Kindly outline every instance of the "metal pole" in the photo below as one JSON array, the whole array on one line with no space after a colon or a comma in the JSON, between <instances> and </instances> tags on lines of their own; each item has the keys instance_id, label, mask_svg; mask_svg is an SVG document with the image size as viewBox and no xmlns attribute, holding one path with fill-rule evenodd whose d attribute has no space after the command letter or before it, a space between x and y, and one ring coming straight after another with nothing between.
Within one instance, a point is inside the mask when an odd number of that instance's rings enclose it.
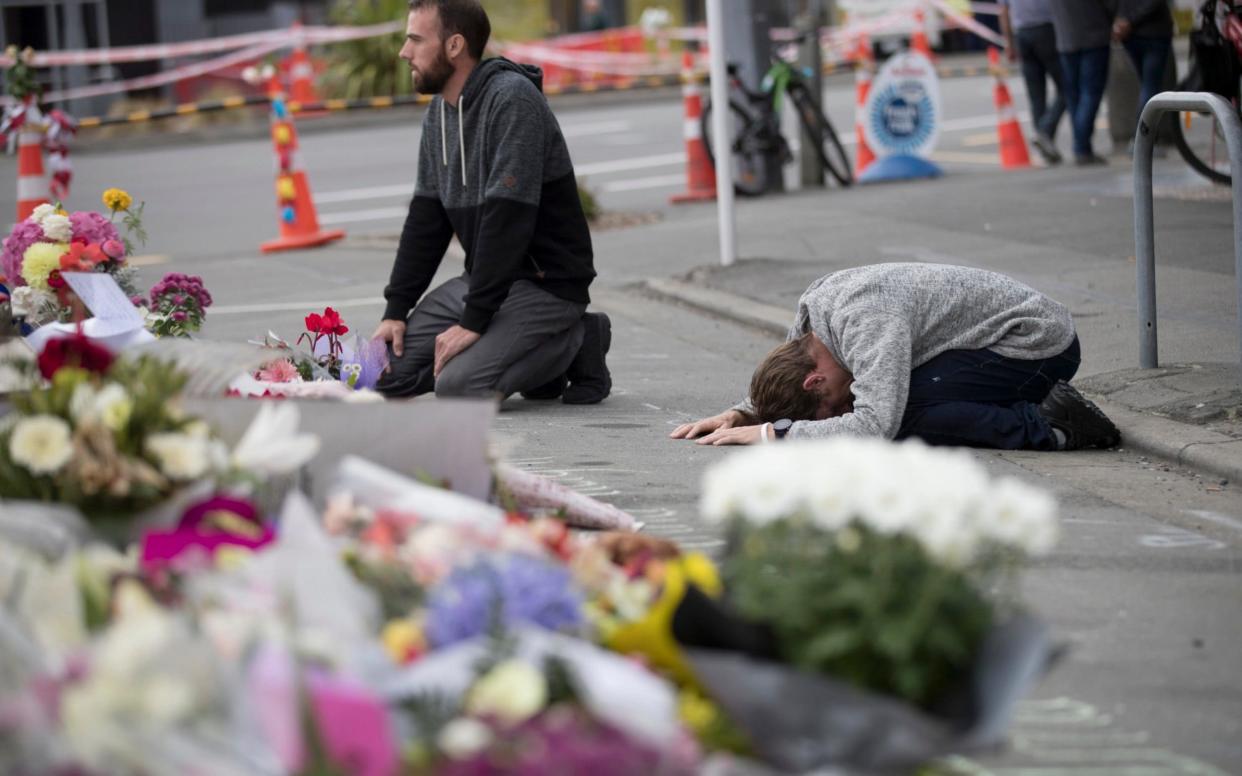
<instances>
[{"instance_id":1,"label":"metal pole","mask_svg":"<svg viewBox=\"0 0 1242 776\"><path fill-rule=\"evenodd\" d=\"M803 13L797 23L798 32L809 35L800 48L799 64L809 72L807 83L816 106L822 105L823 99L822 72L822 55L819 36L819 28L822 17L821 0L805 0ZM800 120L801 135L800 170L802 187L821 187L825 185L823 164L817 149L823 139L812 134Z\"/></svg>"},{"instance_id":2,"label":"metal pole","mask_svg":"<svg viewBox=\"0 0 1242 776\"><path fill-rule=\"evenodd\" d=\"M710 78L711 100L714 107L712 114L712 135L714 150L717 193L720 256L722 266L732 266L737 256L732 163L729 142L728 77L726 71L725 37L723 0L707 0L707 18L710 54Z\"/></svg>"},{"instance_id":3,"label":"metal pole","mask_svg":"<svg viewBox=\"0 0 1242 776\"><path fill-rule=\"evenodd\" d=\"M1173 111L1189 111L1213 114L1223 130L1231 162L1237 299L1239 358L1242 365L1242 121L1231 104L1219 95L1209 93L1167 92L1152 97L1143 109L1135 139L1134 164L1134 186L1137 283L1139 316L1140 366L1149 369L1158 367L1154 223L1153 215L1152 162L1155 132L1162 114Z\"/></svg>"}]
</instances>

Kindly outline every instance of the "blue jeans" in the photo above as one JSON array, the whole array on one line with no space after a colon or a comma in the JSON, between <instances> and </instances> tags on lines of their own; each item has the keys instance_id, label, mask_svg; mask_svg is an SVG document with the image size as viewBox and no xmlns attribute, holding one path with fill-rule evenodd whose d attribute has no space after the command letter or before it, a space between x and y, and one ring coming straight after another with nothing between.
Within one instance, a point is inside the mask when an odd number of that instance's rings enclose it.
<instances>
[{"instance_id":1,"label":"blue jeans","mask_svg":"<svg viewBox=\"0 0 1242 776\"><path fill-rule=\"evenodd\" d=\"M1140 81L1140 96L1138 106L1139 116L1148 101L1162 90L1167 63L1172 49L1172 38L1156 38L1131 36L1123 43L1135 67Z\"/></svg>"},{"instance_id":2,"label":"blue jeans","mask_svg":"<svg viewBox=\"0 0 1242 776\"><path fill-rule=\"evenodd\" d=\"M1061 58L1065 81L1067 109L1069 113L1073 130L1073 144L1076 157L1088 157L1094 155L1092 143L1096 117L1106 88L1110 56L1110 47L1105 46L1068 53L1062 51Z\"/></svg>"},{"instance_id":3,"label":"blue jeans","mask_svg":"<svg viewBox=\"0 0 1242 776\"><path fill-rule=\"evenodd\" d=\"M1057 381L1069 381L1077 371L1081 358L1079 341L1076 336L1070 346L1060 354L1046 359L1024 360L1006 357L989 350L954 350L943 353L912 371L908 402L897 438L917 437L932 445L951 445L998 449L1054 450L1057 446L1051 427L1037 409Z\"/></svg>"},{"instance_id":4,"label":"blue jeans","mask_svg":"<svg viewBox=\"0 0 1242 776\"><path fill-rule=\"evenodd\" d=\"M1022 71L1031 107L1032 120L1039 133L1051 139L1055 138L1057 126L1066 109L1064 80L1060 58L1056 50L1055 32L1052 23L1020 28L1016 32L1016 44L1020 59ZM1047 99L1047 82L1050 77L1057 89L1056 97L1049 106Z\"/></svg>"}]
</instances>

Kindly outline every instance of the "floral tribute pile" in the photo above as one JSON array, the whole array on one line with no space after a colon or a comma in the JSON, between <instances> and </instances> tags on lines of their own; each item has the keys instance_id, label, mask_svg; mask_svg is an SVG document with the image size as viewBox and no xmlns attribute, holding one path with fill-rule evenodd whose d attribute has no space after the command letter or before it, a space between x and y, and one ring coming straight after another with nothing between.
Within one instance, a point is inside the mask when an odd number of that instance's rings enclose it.
<instances>
[{"instance_id":1,"label":"floral tribute pile","mask_svg":"<svg viewBox=\"0 0 1242 776\"><path fill-rule=\"evenodd\" d=\"M244 386L235 386L236 393L254 396L285 396L357 399L379 398L372 390L389 364L387 348L383 341L367 340L356 334L346 340L351 330L337 310L327 306L322 313L310 313L304 317L305 330L292 345L273 332L254 344L276 352L276 356L261 367Z\"/></svg>"},{"instance_id":2,"label":"floral tribute pile","mask_svg":"<svg viewBox=\"0 0 1242 776\"><path fill-rule=\"evenodd\" d=\"M391 496L400 509L380 505L342 466L323 511L293 491L278 510L267 511L228 480L210 476L220 462L257 477L297 429L269 417L246 451L227 453L176 411L133 425L151 409L116 364L89 370L85 353L22 403L0 450L28 485L27 498L73 502L82 490L74 458L100 434L165 481L209 480L170 522L144 528L125 553L95 543L56 552L0 541L0 770L5 773L574 774L688 774L757 757L772 767L807 770L831 765L910 766L946 752L973 720L943 710L956 692L966 689L991 632L1022 613L1013 578L1023 558L1049 551L1056 537L1055 502L1014 479L993 479L968 454L857 439L764 446L735 455L708 471L701 510L729 539L718 561L636 533L575 533L556 515L418 506L417 491ZM865 714L880 702L883 720L812 730L815 723L845 713ZM886 761L886 732L903 714L916 718ZM757 676L789 682L778 698L751 686ZM321 315L317 335L340 336L343 322ZM262 412L297 412L279 401Z\"/></svg>"}]
</instances>

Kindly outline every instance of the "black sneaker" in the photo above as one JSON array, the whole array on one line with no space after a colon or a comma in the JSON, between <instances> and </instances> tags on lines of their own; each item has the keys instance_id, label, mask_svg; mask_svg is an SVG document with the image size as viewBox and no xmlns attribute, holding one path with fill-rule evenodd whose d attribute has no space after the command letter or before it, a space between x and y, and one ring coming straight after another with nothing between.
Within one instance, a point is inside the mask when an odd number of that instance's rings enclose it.
<instances>
[{"instance_id":1,"label":"black sneaker","mask_svg":"<svg viewBox=\"0 0 1242 776\"><path fill-rule=\"evenodd\" d=\"M1066 438L1064 450L1074 450L1086 448L1112 448L1120 443L1121 433L1100 408L1063 380L1055 385L1040 406L1040 413L1054 428L1062 432Z\"/></svg>"},{"instance_id":2,"label":"black sneaker","mask_svg":"<svg viewBox=\"0 0 1242 776\"><path fill-rule=\"evenodd\" d=\"M600 402L610 394L612 382L605 358L611 343L611 323L607 315L602 313L588 313L584 315L585 334L582 346L570 366L567 374L569 385L564 391L562 401L566 404L592 404Z\"/></svg>"},{"instance_id":3,"label":"black sneaker","mask_svg":"<svg viewBox=\"0 0 1242 776\"><path fill-rule=\"evenodd\" d=\"M1062 156L1051 138L1041 133L1036 133L1033 138L1032 143L1047 165L1054 165L1059 164L1062 160Z\"/></svg>"},{"instance_id":4,"label":"black sneaker","mask_svg":"<svg viewBox=\"0 0 1242 776\"><path fill-rule=\"evenodd\" d=\"M521 392L521 396L526 400L543 401L553 400L562 397L568 383L568 377L563 374L543 385L531 390Z\"/></svg>"},{"instance_id":5,"label":"black sneaker","mask_svg":"<svg viewBox=\"0 0 1242 776\"><path fill-rule=\"evenodd\" d=\"M1104 166L1109 166L1108 160L1093 153L1089 155L1075 157L1075 165L1079 167Z\"/></svg>"}]
</instances>

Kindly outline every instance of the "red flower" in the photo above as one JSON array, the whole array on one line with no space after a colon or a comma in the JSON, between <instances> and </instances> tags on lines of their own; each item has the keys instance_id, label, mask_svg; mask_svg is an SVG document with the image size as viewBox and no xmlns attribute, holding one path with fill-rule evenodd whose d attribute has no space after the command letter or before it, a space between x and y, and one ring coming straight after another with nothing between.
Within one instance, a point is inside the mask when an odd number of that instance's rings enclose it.
<instances>
[{"instance_id":1,"label":"red flower","mask_svg":"<svg viewBox=\"0 0 1242 776\"><path fill-rule=\"evenodd\" d=\"M93 373L102 375L107 372L114 360L113 354L105 348L97 345L79 331L68 337L50 340L38 357L37 364L44 378L50 380L61 368L68 367L80 368Z\"/></svg>"},{"instance_id":2,"label":"red flower","mask_svg":"<svg viewBox=\"0 0 1242 776\"><path fill-rule=\"evenodd\" d=\"M74 241L66 253L60 257L60 266L62 271L76 271L89 272L93 271L97 265L108 260L98 245L81 243Z\"/></svg>"},{"instance_id":3,"label":"red flower","mask_svg":"<svg viewBox=\"0 0 1242 776\"><path fill-rule=\"evenodd\" d=\"M349 329L344 323L339 313L328 306L322 315L313 313L306 316L305 323L307 330L313 333L323 335L335 335L340 336L348 333Z\"/></svg>"},{"instance_id":4,"label":"red flower","mask_svg":"<svg viewBox=\"0 0 1242 776\"><path fill-rule=\"evenodd\" d=\"M47 283L50 288L54 290L59 290L67 287L67 283L62 276L60 270L52 270L47 279Z\"/></svg>"},{"instance_id":5,"label":"red flower","mask_svg":"<svg viewBox=\"0 0 1242 776\"><path fill-rule=\"evenodd\" d=\"M312 313L305 317L305 326L307 331L318 334L322 333L323 325L323 320L322 316L316 313Z\"/></svg>"}]
</instances>

